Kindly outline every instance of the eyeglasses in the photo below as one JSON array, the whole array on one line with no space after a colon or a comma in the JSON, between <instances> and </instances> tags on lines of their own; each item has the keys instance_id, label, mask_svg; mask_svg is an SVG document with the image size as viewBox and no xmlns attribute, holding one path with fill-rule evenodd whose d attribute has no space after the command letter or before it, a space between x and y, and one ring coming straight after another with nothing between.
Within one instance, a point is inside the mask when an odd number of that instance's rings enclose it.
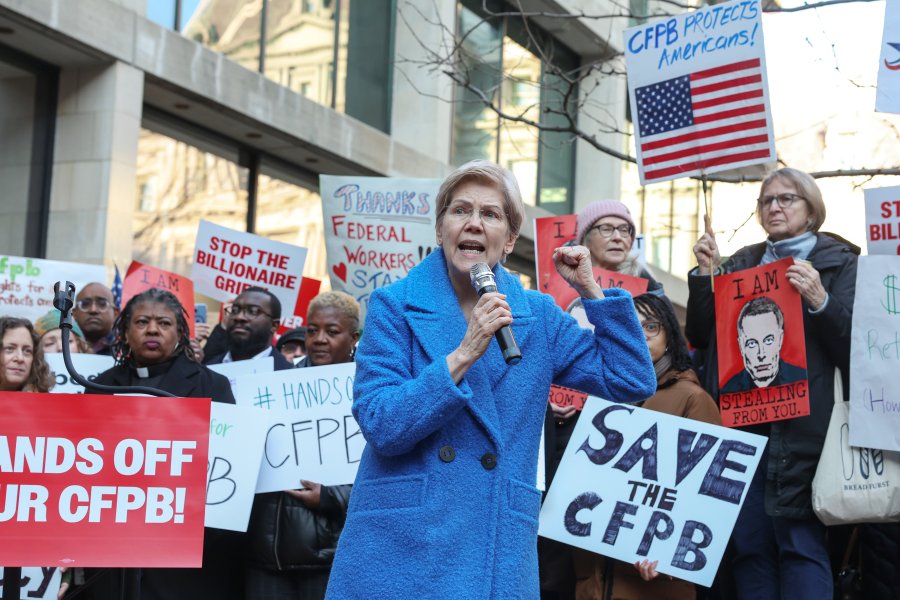
<instances>
[{"instance_id":1,"label":"eyeglasses","mask_svg":"<svg viewBox=\"0 0 900 600\"><path fill-rule=\"evenodd\" d=\"M782 193L784 194L767 195L758 199L759 208L768 208L773 200L774 200L780 208L785 209L789 208L794 204L796 200L806 200L805 198L799 195L791 193Z\"/></svg>"},{"instance_id":2,"label":"eyeglasses","mask_svg":"<svg viewBox=\"0 0 900 600\"><path fill-rule=\"evenodd\" d=\"M446 215L455 221L462 223L468 222L477 211L482 224L489 227L498 226L502 226L505 222L505 215L501 212L495 209L487 208L476 209L472 206L456 205L448 208Z\"/></svg>"},{"instance_id":3,"label":"eyeglasses","mask_svg":"<svg viewBox=\"0 0 900 600\"><path fill-rule=\"evenodd\" d=\"M642 323L642 328L648 338L654 338L658 336L662 329L662 324L658 321L649 320Z\"/></svg>"},{"instance_id":4,"label":"eyeglasses","mask_svg":"<svg viewBox=\"0 0 900 600\"><path fill-rule=\"evenodd\" d=\"M261 315L265 315L271 318L275 318L271 314L267 313L258 305L248 305L244 306L236 304L232 304L231 306L226 308L225 312L231 316L239 316L242 312L246 314L248 318L255 318Z\"/></svg>"},{"instance_id":5,"label":"eyeglasses","mask_svg":"<svg viewBox=\"0 0 900 600\"><path fill-rule=\"evenodd\" d=\"M95 298L85 298L77 301L76 304L77 308L82 311L89 311L92 306L96 306L97 309L101 311L105 310L111 306L110 300L100 297Z\"/></svg>"},{"instance_id":6,"label":"eyeglasses","mask_svg":"<svg viewBox=\"0 0 900 600\"><path fill-rule=\"evenodd\" d=\"M599 224L589 229L598 231L601 237L606 238L611 238L616 231L618 231L622 238L630 238L631 236L632 230L630 225L622 225L615 227L608 224Z\"/></svg>"}]
</instances>

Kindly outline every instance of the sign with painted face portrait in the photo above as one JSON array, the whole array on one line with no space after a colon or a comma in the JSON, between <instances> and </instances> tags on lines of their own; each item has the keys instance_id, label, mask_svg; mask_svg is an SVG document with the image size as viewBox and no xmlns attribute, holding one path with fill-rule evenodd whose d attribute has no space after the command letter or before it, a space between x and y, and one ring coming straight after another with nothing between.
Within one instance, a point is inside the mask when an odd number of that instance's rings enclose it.
<instances>
[{"instance_id":1,"label":"sign with painted face portrait","mask_svg":"<svg viewBox=\"0 0 900 600\"><path fill-rule=\"evenodd\" d=\"M795 262L792 257L773 263L716 277L716 325L718 342L719 402L723 425L737 427L809 415L809 406L805 343L801 297L785 278L786 269Z\"/></svg>"}]
</instances>

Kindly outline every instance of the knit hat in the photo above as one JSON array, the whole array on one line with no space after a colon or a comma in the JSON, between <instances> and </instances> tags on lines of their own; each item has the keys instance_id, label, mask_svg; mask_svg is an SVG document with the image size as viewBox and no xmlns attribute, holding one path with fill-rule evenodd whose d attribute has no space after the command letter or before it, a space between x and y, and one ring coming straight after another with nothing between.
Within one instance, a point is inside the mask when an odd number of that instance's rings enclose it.
<instances>
[{"instance_id":1,"label":"knit hat","mask_svg":"<svg viewBox=\"0 0 900 600\"><path fill-rule=\"evenodd\" d=\"M299 342L305 345L306 329L305 327L298 327L289 330L279 337L276 343L276 348L280 351L284 345L289 342Z\"/></svg>"},{"instance_id":2,"label":"knit hat","mask_svg":"<svg viewBox=\"0 0 900 600\"><path fill-rule=\"evenodd\" d=\"M609 216L617 217L626 221L634 231L635 225L628 208L622 202L615 200L598 200L590 203L581 210L577 216L577 232L576 239L580 245L583 243L585 235L594 223L601 218Z\"/></svg>"},{"instance_id":3,"label":"knit hat","mask_svg":"<svg viewBox=\"0 0 900 600\"><path fill-rule=\"evenodd\" d=\"M37 334L40 338L49 331L60 328L60 321L61 313L58 309L53 309L35 321L34 326ZM76 321L72 320L72 332L80 338L84 339L84 334Z\"/></svg>"}]
</instances>

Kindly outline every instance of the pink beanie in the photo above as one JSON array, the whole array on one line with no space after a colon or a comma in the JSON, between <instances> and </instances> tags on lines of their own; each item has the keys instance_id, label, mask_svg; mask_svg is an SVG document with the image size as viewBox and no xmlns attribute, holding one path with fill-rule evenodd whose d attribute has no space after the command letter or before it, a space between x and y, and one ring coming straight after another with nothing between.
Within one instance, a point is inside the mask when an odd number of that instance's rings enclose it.
<instances>
[{"instance_id":1,"label":"pink beanie","mask_svg":"<svg viewBox=\"0 0 900 600\"><path fill-rule=\"evenodd\" d=\"M622 202L615 200L598 200L590 203L581 210L577 216L577 232L576 239L580 245L583 243L585 235L594 223L601 218L609 216L617 217L625 220L631 227L634 231L635 225L629 210Z\"/></svg>"}]
</instances>

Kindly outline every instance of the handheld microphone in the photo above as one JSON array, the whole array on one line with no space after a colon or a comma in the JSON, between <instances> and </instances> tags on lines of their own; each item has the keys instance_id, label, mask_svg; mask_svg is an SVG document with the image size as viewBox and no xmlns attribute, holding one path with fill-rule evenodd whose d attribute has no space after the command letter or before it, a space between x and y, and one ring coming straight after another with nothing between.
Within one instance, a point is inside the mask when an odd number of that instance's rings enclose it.
<instances>
[{"instance_id":1,"label":"handheld microphone","mask_svg":"<svg viewBox=\"0 0 900 600\"><path fill-rule=\"evenodd\" d=\"M493 273L486 263L478 263L473 265L470 271L470 276L472 284L476 290L479 297L486 293L498 291ZM508 326L503 326L494 334L502 351L505 362L510 365L518 364L522 360L522 355L513 336L512 329Z\"/></svg>"}]
</instances>

